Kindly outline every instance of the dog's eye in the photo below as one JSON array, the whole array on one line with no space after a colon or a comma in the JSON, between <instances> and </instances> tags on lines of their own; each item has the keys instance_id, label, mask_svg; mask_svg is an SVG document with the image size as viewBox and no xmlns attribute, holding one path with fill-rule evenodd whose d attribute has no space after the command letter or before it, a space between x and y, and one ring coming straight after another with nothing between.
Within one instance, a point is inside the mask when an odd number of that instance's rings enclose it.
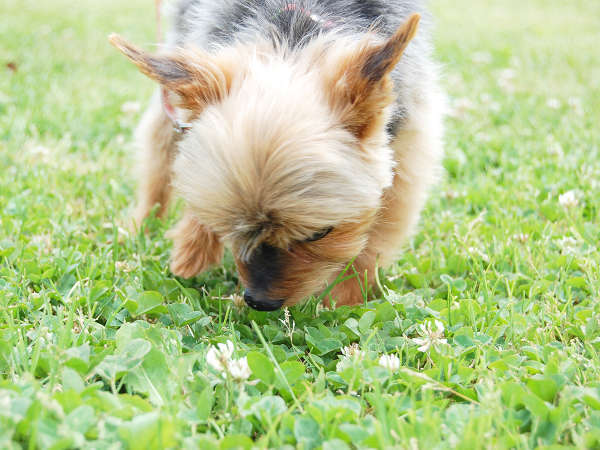
<instances>
[{"instance_id":1,"label":"dog's eye","mask_svg":"<svg viewBox=\"0 0 600 450\"><path fill-rule=\"evenodd\" d=\"M329 234L330 234L333 229L333 227L331 227L327 229L317 233L310 238L305 241L309 242L313 242L321 240Z\"/></svg>"}]
</instances>

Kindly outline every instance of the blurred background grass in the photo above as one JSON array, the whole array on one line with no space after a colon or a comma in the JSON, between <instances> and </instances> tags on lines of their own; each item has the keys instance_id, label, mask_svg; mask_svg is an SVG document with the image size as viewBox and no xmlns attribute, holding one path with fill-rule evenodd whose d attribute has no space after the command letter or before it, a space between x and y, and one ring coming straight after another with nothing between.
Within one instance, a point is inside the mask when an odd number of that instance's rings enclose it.
<instances>
[{"instance_id":1,"label":"blurred background grass","mask_svg":"<svg viewBox=\"0 0 600 450\"><path fill-rule=\"evenodd\" d=\"M0 10L0 53L3 64L0 80L2 123L0 134L4 141L21 141L29 135L55 135L72 134L75 140L99 139L104 142L117 130L126 132L128 127L118 128L120 106L127 100L145 100L152 89L151 82L143 78L107 44L106 36L115 30L133 41L151 47L155 42L154 2L149 0L101 1L81 0L75 3L66 1L4 0ZM598 98L600 94L600 67L598 54L600 2L594 0L554 1L536 0L472 1L462 0L454 2L439 0L431 2L437 25L435 39L438 57L444 65L449 94L458 96L477 91L495 75L488 69L514 65L516 91L538 96ZM491 58L489 67L474 62L478 52L486 52ZM13 61L19 70L12 74L4 65ZM455 74L460 74L462 83L456 83Z\"/></svg>"}]
</instances>

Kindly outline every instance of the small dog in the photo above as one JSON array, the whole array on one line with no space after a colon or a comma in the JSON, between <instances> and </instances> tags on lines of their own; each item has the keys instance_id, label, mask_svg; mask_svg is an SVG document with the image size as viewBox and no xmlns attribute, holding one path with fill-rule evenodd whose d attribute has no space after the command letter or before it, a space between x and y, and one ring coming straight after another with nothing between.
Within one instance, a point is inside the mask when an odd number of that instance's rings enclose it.
<instances>
[{"instance_id":1,"label":"small dog","mask_svg":"<svg viewBox=\"0 0 600 450\"><path fill-rule=\"evenodd\" d=\"M390 264L418 221L428 189L438 174L442 152L442 97L427 35L417 30L423 10L419 0L180 0L176 7L174 30L162 51L148 54L114 34L109 40L145 74L159 83L165 95L162 103L158 94L141 122L137 133L142 149L139 203L135 219L139 225L157 203L159 216L165 212L172 188L185 202L184 218L168 233L174 242L171 269L176 276L190 278L221 261L225 244L231 248L245 291L245 302L256 310L271 311L293 304L310 295L325 292L327 285L338 281L326 298L339 306L362 303L369 284L374 283L377 266ZM188 125L179 133L174 129L172 105Z\"/></svg>"}]
</instances>

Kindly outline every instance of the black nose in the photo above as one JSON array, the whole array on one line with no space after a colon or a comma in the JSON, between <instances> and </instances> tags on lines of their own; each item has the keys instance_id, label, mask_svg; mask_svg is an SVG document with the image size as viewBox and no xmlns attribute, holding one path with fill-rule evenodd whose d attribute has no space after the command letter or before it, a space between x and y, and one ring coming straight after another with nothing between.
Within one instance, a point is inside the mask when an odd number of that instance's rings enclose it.
<instances>
[{"instance_id":1,"label":"black nose","mask_svg":"<svg viewBox=\"0 0 600 450\"><path fill-rule=\"evenodd\" d=\"M283 306L284 300L276 300L258 299L252 296L247 290L244 295L244 299L248 306L258 311L274 311L279 309Z\"/></svg>"}]
</instances>

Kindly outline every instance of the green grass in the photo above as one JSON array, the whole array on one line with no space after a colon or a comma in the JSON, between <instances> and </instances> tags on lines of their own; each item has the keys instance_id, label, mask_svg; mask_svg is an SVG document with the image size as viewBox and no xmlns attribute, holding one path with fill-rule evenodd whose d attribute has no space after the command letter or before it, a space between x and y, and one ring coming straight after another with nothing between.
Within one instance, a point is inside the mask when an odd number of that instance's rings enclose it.
<instances>
[{"instance_id":1,"label":"green grass","mask_svg":"<svg viewBox=\"0 0 600 450\"><path fill-rule=\"evenodd\" d=\"M151 222L151 236L130 234L127 230L134 189L131 131L153 87L107 44L106 35L114 30L141 44L154 42L153 1L117 1L4 0L0 15L0 448L41 448L336 448L600 448L600 315L599 292L600 68L600 4L597 0L549 1L433 1L437 25L435 40L453 115L447 121L446 178L433 192L418 233L396 265L380 277L387 294L363 307L322 310L314 300L285 312L266 314L235 307L229 296L241 292L230 256L223 266L192 281L176 280L168 271L169 243L162 235L170 223ZM205 359L211 344L233 341L236 359L246 356L252 372L249 384L222 377ZM421 326L441 320L445 334L425 353L418 350ZM401 368L391 371L377 363L382 354L398 355ZM344 360L340 349L358 342L363 356ZM5 67L9 61L17 65L16 73Z\"/></svg>"}]
</instances>

